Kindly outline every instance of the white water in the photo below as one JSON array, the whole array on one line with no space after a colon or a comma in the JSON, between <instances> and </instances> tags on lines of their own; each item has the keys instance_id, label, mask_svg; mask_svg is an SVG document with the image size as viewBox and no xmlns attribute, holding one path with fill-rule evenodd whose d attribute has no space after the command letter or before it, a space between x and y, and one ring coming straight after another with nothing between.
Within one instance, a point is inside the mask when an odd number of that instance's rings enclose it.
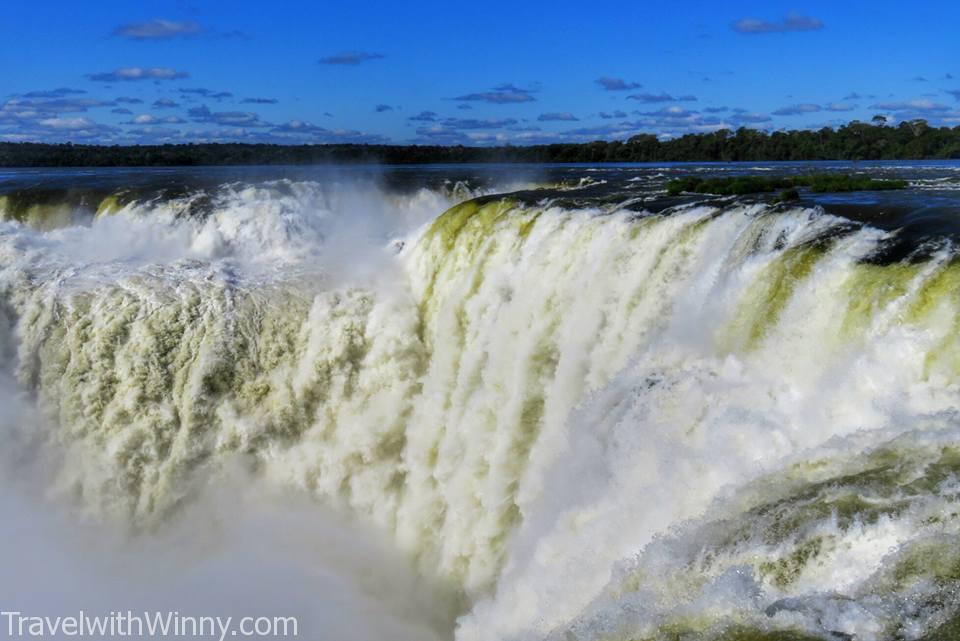
<instances>
[{"instance_id":1,"label":"white water","mask_svg":"<svg viewBox=\"0 0 960 641\"><path fill-rule=\"evenodd\" d=\"M956 443L958 275L946 252L920 265L873 266L862 262L882 241L882 232L866 228L823 241L839 221L818 211L693 207L665 216L638 217L627 211L516 208L508 201L454 211L429 224L450 203L426 191L405 200L304 182L223 189L209 217L182 218L183 202L135 204L89 225L42 233L0 222L0 285L13 322L8 341L19 393L33 397L45 418L17 422L54 453L55 494L91 516L153 532L203 500L205 486L229 474L239 456L259 486L301 490L391 539L433 587L435 608L408 603L384 610L423 610L422 628L463 639L642 638L669 624L704 630L724 623L856 634L858 639L917 636L952 612L953 602L908 613L907 604L942 590L951 573L922 562L916 583L883 578L919 544L949 546L956 536L953 466L922 490L908 485ZM880 446L903 474L864 486L859 476ZM763 505L777 505L776 538L751 530ZM386 561L379 567L401 593L413 579ZM843 503L815 484L833 477ZM442 622L459 611L455 633ZM305 553L304 564L331 562Z\"/></svg>"}]
</instances>

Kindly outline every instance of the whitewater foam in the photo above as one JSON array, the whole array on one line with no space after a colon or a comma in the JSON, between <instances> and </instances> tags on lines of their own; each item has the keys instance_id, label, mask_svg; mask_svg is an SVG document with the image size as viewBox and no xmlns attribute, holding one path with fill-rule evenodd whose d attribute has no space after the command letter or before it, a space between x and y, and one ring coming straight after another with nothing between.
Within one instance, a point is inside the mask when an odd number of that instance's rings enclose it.
<instances>
[{"instance_id":1,"label":"whitewater foam","mask_svg":"<svg viewBox=\"0 0 960 641\"><path fill-rule=\"evenodd\" d=\"M190 502L199 479L218 476L238 454L251 460L256 479L304 491L386 532L426 575L457 586L464 603L456 634L462 640L655 638L676 631L798 629L814 635L855 634L859 638L917 637L954 615L957 605L945 597L960 575L926 560L956 538L957 344L959 271L948 244L921 261L883 264L875 259L891 234L810 209L756 204L690 205L652 214L623 207L570 210L551 203L523 204L508 197L470 200L430 219L452 202L434 192L387 198L309 183L225 186L197 210L196 195L174 201L128 203L86 225L41 232L18 223L0 223L0 280L7 322L0 323L20 389L34 396L51 425L43 436L63 451L56 486L92 514L110 514L148 531Z\"/></svg>"}]
</instances>

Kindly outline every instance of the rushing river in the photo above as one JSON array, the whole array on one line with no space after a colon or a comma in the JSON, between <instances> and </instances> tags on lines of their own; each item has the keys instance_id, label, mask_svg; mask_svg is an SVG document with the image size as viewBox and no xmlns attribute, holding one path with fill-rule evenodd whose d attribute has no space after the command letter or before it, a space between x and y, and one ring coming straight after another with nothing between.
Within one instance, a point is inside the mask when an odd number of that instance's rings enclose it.
<instances>
[{"instance_id":1,"label":"rushing river","mask_svg":"<svg viewBox=\"0 0 960 641\"><path fill-rule=\"evenodd\" d=\"M5 508L0 533L0 605L22 611L152 609L297 615L302 639L491 641L663 639L950 639L960 607L960 163L812 164L791 165L543 166L299 169L0 170L0 504ZM907 191L809 196L785 205L762 198L666 197L665 181L677 175L827 171L862 172L911 180Z\"/></svg>"}]
</instances>

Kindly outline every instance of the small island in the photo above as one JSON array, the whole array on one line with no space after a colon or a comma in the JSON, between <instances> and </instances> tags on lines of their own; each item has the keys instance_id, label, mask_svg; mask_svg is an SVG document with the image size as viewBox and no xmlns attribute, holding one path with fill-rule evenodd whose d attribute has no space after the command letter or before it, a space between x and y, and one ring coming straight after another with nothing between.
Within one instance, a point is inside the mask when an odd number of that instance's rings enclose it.
<instances>
[{"instance_id":1,"label":"small island","mask_svg":"<svg viewBox=\"0 0 960 641\"><path fill-rule=\"evenodd\" d=\"M800 199L799 189L804 188L813 193L833 193L863 191L880 191L904 189L908 187L908 181L896 179L877 179L862 175L838 173L828 174L808 174L792 176L770 176L746 175L718 178L704 178L692 176L675 179L668 182L666 188L670 197L688 193L728 196L770 193L781 190L776 200L781 202Z\"/></svg>"}]
</instances>

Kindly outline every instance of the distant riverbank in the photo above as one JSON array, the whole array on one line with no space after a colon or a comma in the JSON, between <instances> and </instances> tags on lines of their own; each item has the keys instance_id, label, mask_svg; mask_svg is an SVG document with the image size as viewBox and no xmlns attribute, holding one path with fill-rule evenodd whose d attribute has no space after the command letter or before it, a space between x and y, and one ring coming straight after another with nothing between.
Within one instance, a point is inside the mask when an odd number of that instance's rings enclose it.
<instances>
[{"instance_id":1,"label":"distant riverbank","mask_svg":"<svg viewBox=\"0 0 960 641\"><path fill-rule=\"evenodd\" d=\"M648 162L716 162L761 161L941 159L960 158L960 128L932 127L924 120L912 120L893 126L852 122L836 129L802 130L768 132L744 128L689 135L663 141L651 134L636 135L624 141L602 141L540 145L487 147L347 144L323 145L284 145L229 143L202 143L130 146L30 143L0 143L0 167L112 167L240 165L299 165L340 163L417 164L454 163L558 163Z\"/></svg>"}]
</instances>

